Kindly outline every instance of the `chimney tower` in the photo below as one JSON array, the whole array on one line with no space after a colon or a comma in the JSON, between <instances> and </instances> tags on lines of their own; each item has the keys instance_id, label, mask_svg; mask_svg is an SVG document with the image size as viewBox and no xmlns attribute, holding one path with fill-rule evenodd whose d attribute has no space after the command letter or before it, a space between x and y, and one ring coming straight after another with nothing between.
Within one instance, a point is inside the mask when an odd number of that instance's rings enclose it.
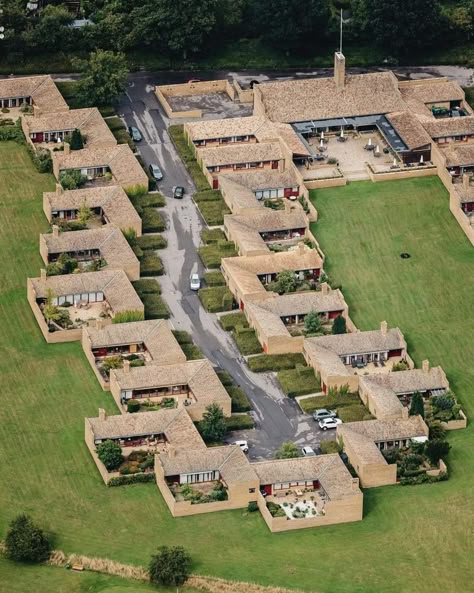
<instances>
[{"instance_id":1,"label":"chimney tower","mask_svg":"<svg viewBox=\"0 0 474 593\"><path fill-rule=\"evenodd\" d=\"M334 61L334 79L335 85L337 90L343 90L345 86L345 56L340 52L335 52Z\"/></svg>"}]
</instances>

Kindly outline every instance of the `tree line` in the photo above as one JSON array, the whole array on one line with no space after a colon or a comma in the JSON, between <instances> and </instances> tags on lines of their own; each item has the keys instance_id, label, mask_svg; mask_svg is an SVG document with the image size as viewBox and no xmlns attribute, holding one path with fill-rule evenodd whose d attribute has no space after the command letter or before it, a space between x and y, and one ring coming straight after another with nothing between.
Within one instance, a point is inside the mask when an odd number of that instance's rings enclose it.
<instances>
[{"instance_id":1,"label":"tree line","mask_svg":"<svg viewBox=\"0 0 474 593\"><path fill-rule=\"evenodd\" d=\"M340 11L343 8L345 44L379 48L387 58L408 60L415 52L426 51L431 48L472 42L474 35L474 0L459 0L455 3L433 0L337 0L195 0L82 0L80 16L91 20L92 24L79 29L70 28L75 17L61 0L46 0L42 9L33 13L26 11L26 0L9 0L5 5L1 25L5 27L5 38L0 44L0 53L25 56L41 52L88 52L98 49L126 52L137 50L150 50L171 58L189 60L198 54L211 55L220 45L243 39L260 39L264 45L282 50L288 54L315 55L321 50L338 47Z\"/></svg>"}]
</instances>

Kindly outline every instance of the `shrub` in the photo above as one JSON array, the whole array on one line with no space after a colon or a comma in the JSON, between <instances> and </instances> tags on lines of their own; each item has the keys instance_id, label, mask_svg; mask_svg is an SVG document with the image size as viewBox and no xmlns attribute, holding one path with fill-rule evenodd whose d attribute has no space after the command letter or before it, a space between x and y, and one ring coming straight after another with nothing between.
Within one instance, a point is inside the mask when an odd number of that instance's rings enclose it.
<instances>
[{"instance_id":1,"label":"shrub","mask_svg":"<svg viewBox=\"0 0 474 593\"><path fill-rule=\"evenodd\" d=\"M424 419L424 404L422 396L419 392L415 392L412 397L409 410L409 416L420 415Z\"/></svg>"},{"instance_id":2,"label":"shrub","mask_svg":"<svg viewBox=\"0 0 474 593\"><path fill-rule=\"evenodd\" d=\"M338 453L339 451L339 446L337 441L335 440L321 440L320 445L320 449L322 454L327 454Z\"/></svg>"},{"instance_id":3,"label":"shrub","mask_svg":"<svg viewBox=\"0 0 474 593\"><path fill-rule=\"evenodd\" d=\"M284 393L291 398L320 391L320 384L312 368L298 365L295 369L278 371L277 377Z\"/></svg>"},{"instance_id":4,"label":"shrub","mask_svg":"<svg viewBox=\"0 0 474 593\"><path fill-rule=\"evenodd\" d=\"M247 508L248 512L252 513L258 511L258 505L256 501L250 501Z\"/></svg>"},{"instance_id":5,"label":"shrub","mask_svg":"<svg viewBox=\"0 0 474 593\"><path fill-rule=\"evenodd\" d=\"M305 329L307 333L318 333L321 329L321 321L319 315L316 311L310 311L305 317L304 321Z\"/></svg>"},{"instance_id":6,"label":"shrub","mask_svg":"<svg viewBox=\"0 0 474 593\"><path fill-rule=\"evenodd\" d=\"M299 448L295 443L289 441L283 443L276 451L274 455L275 459L288 459L300 457L302 454Z\"/></svg>"},{"instance_id":7,"label":"shrub","mask_svg":"<svg viewBox=\"0 0 474 593\"><path fill-rule=\"evenodd\" d=\"M166 206L166 200L164 196L159 193L155 193L151 194L149 193L133 196L129 196L130 200L136 209L139 208L144 209L142 208L153 207L158 208Z\"/></svg>"},{"instance_id":8,"label":"shrub","mask_svg":"<svg viewBox=\"0 0 474 593\"><path fill-rule=\"evenodd\" d=\"M159 212L153 208L148 207L143 209L142 220L142 227L144 233L152 233L161 232L165 230L166 226L163 218Z\"/></svg>"},{"instance_id":9,"label":"shrub","mask_svg":"<svg viewBox=\"0 0 474 593\"><path fill-rule=\"evenodd\" d=\"M217 243L221 241L226 241L227 239L225 233L221 229L216 228L212 229L204 229L201 233L201 238L204 244L208 245L209 244L213 244Z\"/></svg>"},{"instance_id":10,"label":"shrub","mask_svg":"<svg viewBox=\"0 0 474 593\"><path fill-rule=\"evenodd\" d=\"M155 475L153 471L148 473L138 473L130 475L123 475L116 477L111 478L108 484L109 487L113 487L132 484L137 483L142 483L155 482Z\"/></svg>"},{"instance_id":11,"label":"shrub","mask_svg":"<svg viewBox=\"0 0 474 593\"><path fill-rule=\"evenodd\" d=\"M447 441L441 440L432 440L427 443L425 448L425 452L430 461L433 465L437 465L442 458L448 455L451 447Z\"/></svg>"},{"instance_id":12,"label":"shrub","mask_svg":"<svg viewBox=\"0 0 474 593\"><path fill-rule=\"evenodd\" d=\"M401 361L392 366L392 372L402 371L410 369L408 364L405 360L401 360Z\"/></svg>"},{"instance_id":13,"label":"shrub","mask_svg":"<svg viewBox=\"0 0 474 593\"><path fill-rule=\"evenodd\" d=\"M98 445L96 450L98 457L103 464L109 472L112 471L117 470L123 462L124 460L122 453L121 447L117 444L111 440L107 440L102 443Z\"/></svg>"},{"instance_id":14,"label":"shrub","mask_svg":"<svg viewBox=\"0 0 474 593\"><path fill-rule=\"evenodd\" d=\"M198 427L202 437L207 442L217 442L221 440L226 433L227 429L222 409L218 404L214 403L207 406Z\"/></svg>"},{"instance_id":15,"label":"shrub","mask_svg":"<svg viewBox=\"0 0 474 593\"><path fill-rule=\"evenodd\" d=\"M297 287L297 282L295 274L292 270L283 270L277 274L275 283L275 287L278 293L282 294L295 291Z\"/></svg>"},{"instance_id":16,"label":"shrub","mask_svg":"<svg viewBox=\"0 0 474 593\"><path fill-rule=\"evenodd\" d=\"M233 307L233 296L226 286L221 287L205 288L198 290L199 297L205 309L209 312L213 313L223 311L230 311Z\"/></svg>"},{"instance_id":17,"label":"shrub","mask_svg":"<svg viewBox=\"0 0 474 593\"><path fill-rule=\"evenodd\" d=\"M219 286L223 286L225 285L225 281L224 277L222 273L218 271L214 271L212 272L206 272L204 275L204 279L206 284L210 287Z\"/></svg>"},{"instance_id":18,"label":"shrub","mask_svg":"<svg viewBox=\"0 0 474 593\"><path fill-rule=\"evenodd\" d=\"M164 274L164 267L160 257L153 252L145 252L142 257L140 261L140 268L142 276L158 276Z\"/></svg>"},{"instance_id":19,"label":"shrub","mask_svg":"<svg viewBox=\"0 0 474 593\"><path fill-rule=\"evenodd\" d=\"M5 541L5 548L7 556L11 559L17 562L34 563L39 563L48 559L52 547L50 538L45 534L43 530L36 526L28 515L22 514L14 519L10 524Z\"/></svg>"},{"instance_id":20,"label":"shrub","mask_svg":"<svg viewBox=\"0 0 474 593\"><path fill-rule=\"evenodd\" d=\"M248 398L246 394L240 387L236 386L228 386L227 389L232 401L232 412L244 412L251 411L252 407Z\"/></svg>"},{"instance_id":21,"label":"shrub","mask_svg":"<svg viewBox=\"0 0 474 593\"><path fill-rule=\"evenodd\" d=\"M170 312L166 303L162 297L158 294L154 294L146 293L141 296L141 299L144 305L145 309L145 319L166 319L170 317Z\"/></svg>"},{"instance_id":22,"label":"shrub","mask_svg":"<svg viewBox=\"0 0 474 593\"><path fill-rule=\"evenodd\" d=\"M225 331L229 331L233 330L238 326L244 328L249 328L248 323L244 313L240 312L237 312L225 315L219 317L219 322L222 327Z\"/></svg>"},{"instance_id":23,"label":"shrub","mask_svg":"<svg viewBox=\"0 0 474 593\"><path fill-rule=\"evenodd\" d=\"M111 356L104 359L102 365L103 370L108 373L111 370L121 368L123 367L123 361L121 357L119 356Z\"/></svg>"},{"instance_id":24,"label":"shrub","mask_svg":"<svg viewBox=\"0 0 474 593\"><path fill-rule=\"evenodd\" d=\"M149 567L149 575L151 583L159 585L169 586L173 586L177 588L185 583L188 578L190 573L191 559L188 553L181 547L170 547L162 546L158 549L158 553L152 556Z\"/></svg>"},{"instance_id":25,"label":"shrub","mask_svg":"<svg viewBox=\"0 0 474 593\"><path fill-rule=\"evenodd\" d=\"M227 371L223 370L219 370L218 369L217 374L220 380L224 387L228 387L233 385L233 380L231 376Z\"/></svg>"},{"instance_id":26,"label":"shrub","mask_svg":"<svg viewBox=\"0 0 474 593\"><path fill-rule=\"evenodd\" d=\"M456 400L453 394L449 393L437 396L431 398L430 403L432 407L436 410L441 410L445 411L452 410L456 403Z\"/></svg>"},{"instance_id":27,"label":"shrub","mask_svg":"<svg viewBox=\"0 0 474 593\"><path fill-rule=\"evenodd\" d=\"M145 294L161 294L161 288L159 283L155 279L149 278L145 278L132 282L132 284L135 290L140 297Z\"/></svg>"},{"instance_id":28,"label":"shrub","mask_svg":"<svg viewBox=\"0 0 474 593\"><path fill-rule=\"evenodd\" d=\"M81 174L80 170L68 170L60 173L59 178L59 182L65 190L74 190L79 188L83 186L87 181L87 177Z\"/></svg>"},{"instance_id":29,"label":"shrub","mask_svg":"<svg viewBox=\"0 0 474 593\"><path fill-rule=\"evenodd\" d=\"M305 360L302 354L298 353L288 354L282 354L270 355L264 354L249 358L247 362L251 371L256 372L278 371L283 370L294 369L296 365L305 365Z\"/></svg>"},{"instance_id":30,"label":"shrub","mask_svg":"<svg viewBox=\"0 0 474 593\"><path fill-rule=\"evenodd\" d=\"M209 226L213 226L222 225L224 222L224 215L231 213L225 202L220 191L218 190L210 190L207 187L207 191L198 191L193 198L199 209L204 219ZM216 232L214 236L222 238L222 230L220 233Z\"/></svg>"},{"instance_id":31,"label":"shrub","mask_svg":"<svg viewBox=\"0 0 474 593\"><path fill-rule=\"evenodd\" d=\"M273 517L286 517L286 515L285 511L279 504L269 501L266 504L267 508L272 516Z\"/></svg>"},{"instance_id":32,"label":"shrub","mask_svg":"<svg viewBox=\"0 0 474 593\"><path fill-rule=\"evenodd\" d=\"M167 247L167 239L160 235L143 235L136 240L136 242L141 249L145 251L148 250L157 250L162 249Z\"/></svg>"},{"instance_id":33,"label":"shrub","mask_svg":"<svg viewBox=\"0 0 474 593\"><path fill-rule=\"evenodd\" d=\"M246 430L254 428L254 421L250 415L246 413L241 414L232 414L230 417L226 417L225 420L227 431Z\"/></svg>"},{"instance_id":34,"label":"shrub","mask_svg":"<svg viewBox=\"0 0 474 593\"><path fill-rule=\"evenodd\" d=\"M262 347L253 328L237 326L233 334L234 339L241 353L245 356L262 352Z\"/></svg>"},{"instance_id":35,"label":"shrub","mask_svg":"<svg viewBox=\"0 0 474 593\"><path fill-rule=\"evenodd\" d=\"M25 144L25 137L22 130L21 125L20 119L13 125L3 125L0 129L0 141L14 141L20 144ZM35 151L28 143L27 148L29 153L36 167L38 168L37 163L33 160L36 155ZM52 161L51 163L51 172L52 170Z\"/></svg>"},{"instance_id":36,"label":"shrub","mask_svg":"<svg viewBox=\"0 0 474 593\"><path fill-rule=\"evenodd\" d=\"M343 316L339 316L334 319L332 327L332 334L345 334L347 331L345 318Z\"/></svg>"},{"instance_id":37,"label":"shrub","mask_svg":"<svg viewBox=\"0 0 474 593\"><path fill-rule=\"evenodd\" d=\"M112 320L112 323L116 324L119 323L124 323L144 320L144 314L142 311L134 310L126 311L117 313Z\"/></svg>"},{"instance_id":38,"label":"shrub","mask_svg":"<svg viewBox=\"0 0 474 593\"><path fill-rule=\"evenodd\" d=\"M137 184L138 185L131 186L126 189L126 191L127 195L132 202L133 203L135 199L137 199L142 196L146 195L148 192L147 188L143 185Z\"/></svg>"},{"instance_id":39,"label":"shrub","mask_svg":"<svg viewBox=\"0 0 474 593\"><path fill-rule=\"evenodd\" d=\"M71 135L70 142L70 147L71 151L79 150L84 148L84 144L83 139L81 133L79 129L74 129Z\"/></svg>"},{"instance_id":40,"label":"shrub","mask_svg":"<svg viewBox=\"0 0 474 593\"><path fill-rule=\"evenodd\" d=\"M140 402L137 400L135 400L131 399L133 400L128 400L127 405L127 412L131 413L135 413L139 411L140 407Z\"/></svg>"},{"instance_id":41,"label":"shrub","mask_svg":"<svg viewBox=\"0 0 474 593\"><path fill-rule=\"evenodd\" d=\"M238 255L234 243L225 240L199 247L198 252L205 267L211 269L216 269L220 268L222 258L234 257Z\"/></svg>"}]
</instances>

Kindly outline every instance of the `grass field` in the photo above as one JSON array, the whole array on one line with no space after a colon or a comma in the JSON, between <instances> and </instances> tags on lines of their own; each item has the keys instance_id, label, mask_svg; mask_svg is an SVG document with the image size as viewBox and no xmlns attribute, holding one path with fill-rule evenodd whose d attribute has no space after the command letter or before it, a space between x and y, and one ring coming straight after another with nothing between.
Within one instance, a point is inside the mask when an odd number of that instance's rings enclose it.
<instances>
[{"instance_id":1,"label":"grass field","mask_svg":"<svg viewBox=\"0 0 474 593\"><path fill-rule=\"evenodd\" d=\"M472 589L473 570L468 532L473 519L472 481L474 476L473 429L451 435L453 450L449 459L453 479L439 484L414 487L388 487L365 492L364 522L271 535L259 514L240 510L178 519L173 519L153 483L106 489L83 441L84 416L96 415L99 406L116 413L111 394L102 392L78 344L46 345L26 301L26 277L39 273L38 234L48 229L41 207L41 192L54 189L53 177L35 173L24 148L12 143L0 143L0 371L2 382L0 413L0 536L4 536L8 522L19 512L29 512L43 527L55 534L55 548L137 564L147 564L150 554L162 543L186 546L193 558L193 572L327 593L456 593ZM371 328L385 316L391 324L398 322L407 334L416 359L428 355L434 363L443 363L467 412L472 415L473 358L472 317L467 309L472 300L472 266L474 253L448 211L446 196L435 181L423 181L385 191L383 185L362 185L357 199L355 183L344 191L318 192L322 220L315 229L329 258L329 273L342 282L357 324ZM13 569L12 585L6 591L40 591L40 576L31 587L20 585L30 569ZM411 251L413 258L404 264L415 267L411 274L402 273L397 253L402 250ZM47 591L75 591L66 584L69 574L43 589ZM407 297L401 305L396 298L401 286L407 287ZM372 222L390 223L387 229L372 229ZM366 275L367 288L378 288L375 294L361 290ZM91 586L77 591L97 591Z\"/></svg>"}]
</instances>

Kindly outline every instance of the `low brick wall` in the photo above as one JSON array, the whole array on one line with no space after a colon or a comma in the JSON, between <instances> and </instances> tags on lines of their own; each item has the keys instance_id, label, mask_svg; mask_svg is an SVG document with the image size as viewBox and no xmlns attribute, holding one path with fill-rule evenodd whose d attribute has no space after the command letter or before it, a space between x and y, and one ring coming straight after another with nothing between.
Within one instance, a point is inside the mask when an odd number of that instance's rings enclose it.
<instances>
[{"instance_id":1,"label":"low brick wall","mask_svg":"<svg viewBox=\"0 0 474 593\"><path fill-rule=\"evenodd\" d=\"M448 421L449 422L441 422L441 426L446 430L450 431L451 430L465 429L467 426L467 418L463 411L461 409L460 412L461 419Z\"/></svg>"},{"instance_id":2,"label":"low brick wall","mask_svg":"<svg viewBox=\"0 0 474 593\"><path fill-rule=\"evenodd\" d=\"M155 95L162 106L167 116L172 119L187 118L198 118L202 117L202 110L198 109L183 111L174 111L167 99L168 96L180 96L201 95L225 92L231 100L235 100L236 92L235 88L226 80L218 80L214 81L205 81L193 83L188 83L169 85L164 85L155 87Z\"/></svg>"},{"instance_id":3,"label":"low brick wall","mask_svg":"<svg viewBox=\"0 0 474 593\"><path fill-rule=\"evenodd\" d=\"M253 89L243 89L240 85L237 80L234 80L233 83L234 88L237 94L238 98L241 103L249 103L253 104L254 100L254 93Z\"/></svg>"},{"instance_id":4,"label":"low brick wall","mask_svg":"<svg viewBox=\"0 0 474 593\"><path fill-rule=\"evenodd\" d=\"M411 168L378 173L373 170L369 163L366 167L369 174L371 181L376 182L420 177L433 176L438 175L438 170L435 165L420 167L415 167Z\"/></svg>"},{"instance_id":5,"label":"low brick wall","mask_svg":"<svg viewBox=\"0 0 474 593\"><path fill-rule=\"evenodd\" d=\"M462 210L459 203L459 200L454 190L451 189L450 194L450 210L453 215L473 246L474 246L474 227L470 224L470 219Z\"/></svg>"},{"instance_id":6,"label":"low brick wall","mask_svg":"<svg viewBox=\"0 0 474 593\"><path fill-rule=\"evenodd\" d=\"M331 187L343 186L347 185L347 181L345 177L341 176L342 177L335 177L319 179L309 180L305 180L305 185L309 190L316 189Z\"/></svg>"},{"instance_id":7,"label":"low brick wall","mask_svg":"<svg viewBox=\"0 0 474 593\"><path fill-rule=\"evenodd\" d=\"M81 342L84 353L89 363L101 386L104 391L110 391L110 386L109 382L105 380L97 367L95 362L95 358L92 352L90 340L86 332L86 328L83 328L82 333Z\"/></svg>"},{"instance_id":8,"label":"low brick wall","mask_svg":"<svg viewBox=\"0 0 474 593\"><path fill-rule=\"evenodd\" d=\"M441 459L439 462L439 467L436 469L428 470L427 469L426 474L431 477L438 477L440 474L447 473L448 469L444 461Z\"/></svg>"}]
</instances>

